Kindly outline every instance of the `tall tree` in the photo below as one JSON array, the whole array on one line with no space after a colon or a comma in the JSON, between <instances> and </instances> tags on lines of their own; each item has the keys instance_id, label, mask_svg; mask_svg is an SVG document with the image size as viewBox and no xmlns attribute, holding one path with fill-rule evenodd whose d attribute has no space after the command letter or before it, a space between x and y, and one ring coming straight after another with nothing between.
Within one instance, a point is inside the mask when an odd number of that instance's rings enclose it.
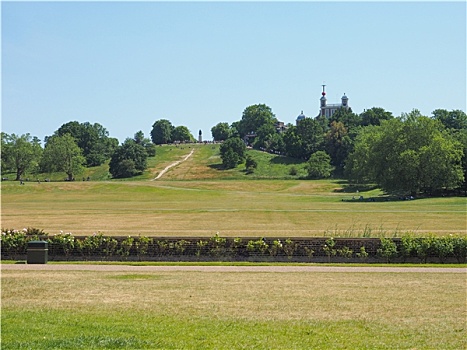
<instances>
[{"instance_id":1,"label":"tall tree","mask_svg":"<svg viewBox=\"0 0 467 350\"><path fill-rule=\"evenodd\" d=\"M154 144L166 144L172 142L172 133L174 128L172 124L169 120L164 119L160 119L153 124L151 132L151 138Z\"/></svg>"},{"instance_id":2,"label":"tall tree","mask_svg":"<svg viewBox=\"0 0 467 350\"><path fill-rule=\"evenodd\" d=\"M256 133L260 127L265 126L274 126L275 122L277 121L275 116L270 107L264 104L257 104L247 107L244 111L242 117L238 125L239 133L242 138L246 135L250 133Z\"/></svg>"},{"instance_id":3,"label":"tall tree","mask_svg":"<svg viewBox=\"0 0 467 350\"><path fill-rule=\"evenodd\" d=\"M62 136L51 136L48 140L44 150L41 163L44 170L48 172L65 172L69 181L73 180L75 175L80 174L84 169L85 159L82 155L82 151L76 143L75 138L69 134L65 134Z\"/></svg>"},{"instance_id":4,"label":"tall tree","mask_svg":"<svg viewBox=\"0 0 467 350\"><path fill-rule=\"evenodd\" d=\"M16 173L16 180L20 180L22 176L28 171L34 171L38 169L39 164L43 149L40 144L40 140L36 137L32 137L29 133L20 136L15 134L8 135L8 134L1 132L1 139L2 161L2 172L13 171Z\"/></svg>"},{"instance_id":5,"label":"tall tree","mask_svg":"<svg viewBox=\"0 0 467 350\"><path fill-rule=\"evenodd\" d=\"M144 147L149 157L154 157L156 154L156 147L154 143L148 138L146 138L144 134L141 130L137 132L136 132L133 139L135 143L140 145Z\"/></svg>"},{"instance_id":6,"label":"tall tree","mask_svg":"<svg viewBox=\"0 0 467 350\"><path fill-rule=\"evenodd\" d=\"M352 179L374 181L384 190L390 192L416 193L421 191L430 192L458 187L463 182L463 172L461 162L463 154L462 145L446 132L440 122L421 115L419 111L415 110L398 118L382 122L381 126L365 128L357 138L354 150L348 158L346 169L347 173Z\"/></svg>"},{"instance_id":7,"label":"tall tree","mask_svg":"<svg viewBox=\"0 0 467 350\"><path fill-rule=\"evenodd\" d=\"M463 130L467 129L467 114L461 110L456 110L448 111L444 109L437 109L432 112L434 118L439 121L448 129Z\"/></svg>"},{"instance_id":8,"label":"tall tree","mask_svg":"<svg viewBox=\"0 0 467 350\"><path fill-rule=\"evenodd\" d=\"M350 129L358 127L362 125L362 120L361 116L354 113L353 113L351 109L339 108L331 117L328 121L328 127L330 126L332 122L339 122L343 123L345 127L347 127L350 131Z\"/></svg>"},{"instance_id":9,"label":"tall tree","mask_svg":"<svg viewBox=\"0 0 467 350\"><path fill-rule=\"evenodd\" d=\"M366 110L360 114L360 117L362 126L376 125L380 125L382 120L388 120L393 118L392 112L386 111L382 108L378 107L373 107L367 110Z\"/></svg>"},{"instance_id":10,"label":"tall tree","mask_svg":"<svg viewBox=\"0 0 467 350\"><path fill-rule=\"evenodd\" d=\"M325 136L325 150L329 155L331 159L331 163L335 168L335 173L341 175L343 172L345 164L345 160L347 157L352 147L352 140L348 132L348 128L346 128L342 122L333 121L330 126L330 128L327 132Z\"/></svg>"},{"instance_id":11,"label":"tall tree","mask_svg":"<svg viewBox=\"0 0 467 350\"><path fill-rule=\"evenodd\" d=\"M246 148L245 144L241 139L237 137L233 137L228 139L221 144L220 149L220 153L223 165L225 169L233 168L240 164L245 160Z\"/></svg>"},{"instance_id":12,"label":"tall tree","mask_svg":"<svg viewBox=\"0 0 467 350\"><path fill-rule=\"evenodd\" d=\"M297 131L297 127L292 125L287 129L283 135L283 139L285 147L286 154L290 157L299 159L303 159L303 145L302 140L300 136Z\"/></svg>"},{"instance_id":13,"label":"tall tree","mask_svg":"<svg viewBox=\"0 0 467 350\"><path fill-rule=\"evenodd\" d=\"M307 163L307 167L308 175L311 179L318 179L327 178L331 175L333 168L331 164L331 157L324 151L317 151L311 155Z\"/></svg>"},{"instance_id":14,"label":"tall tree","mask_svg":"<svg viewBox=\"0 0 467 350\"><path fill-rule=\"evenodd\" d=\"M214 141L223 141L230 137L231 130L229 124L225 122L220 122L211 128L211 133Z\"/></svg>"},{"instance_id":15,"label":"tall tree","mask_svg":"<svg viewBox=\"0 0 467 350\"><path fill-rule=\"evenodd\" d=\"M118 144L118 140L110 138L107 130L101 124L97 123L92 124L88 122L80 123L76 121L72 121L62 125L53 135L61 136L68 134L75 138L77 145L81 148L83 156L85 157L87 166L97 166L103 164L108 159L109 159ZM48 137L46 142L48 142Z\"/></svg>"},{"instance_id":16,"label":"tall tree","mask_svg":"<svg viewBox=\"0 0 467 350\"><path fill-rule=\"evenodd\" d=\"M193 136L189 130L186 126L178 126L173 129L171 138L173 143L177 141L181 142L192 142L195 140Z\"/></svg>"},{"instance_id":17,"label":"tall tree","mask_svg":"<svg viewBox=\"0 0 467 350\"><path fill-rule=\"evenodd\" d=\"M146 168L148 155L144 147L128 137L122 145L118 147L112 156L109 165L109 171L114 178L122 178L131 177L142 173Z\"/></svg>"},{"instance_id":18,"label":"tall tree","mask_svg":"<svg viewBox=\"0 0 467 350\"><path fill-rule=\"evenodd\" d=\"M302 149L302 153L300 158L307 159L314 153L320 150L323 150L324 142L324 132L322 127L318 121L314 119L308 118L299 121L296 127L296 131L297 135L301 138Z\"/></svg>"}]
</instances>

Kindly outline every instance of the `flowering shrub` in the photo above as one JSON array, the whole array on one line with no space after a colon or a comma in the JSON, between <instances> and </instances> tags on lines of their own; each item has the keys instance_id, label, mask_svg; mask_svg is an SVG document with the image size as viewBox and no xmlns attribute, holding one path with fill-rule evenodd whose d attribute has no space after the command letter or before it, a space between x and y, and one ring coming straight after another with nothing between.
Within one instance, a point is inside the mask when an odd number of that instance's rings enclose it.
<instances>
[{"instance_id":1,"label":"flowering shrub","mask_svg":"<svg viewBox=\"0 0 467 350\"><path fill-rule=\"evenodd\" d=\"M103 242L104 237L102 233L93 233L93 235L89 236L81 240L77 238L76 243L75 241L78 250L81 254L86 259L94 255L100 255L102 250Z\"/></svg>"},{"instance_id":2,"label":"flowering shrub","mask_svg":"<svg viewBox=\"0 0 467 350\"><path fill-rule=\"evenodd\" d=\"M325 241L325 243L323 247L323 250L328 257L328 259L329 263L331 260L331 256L335 256L337 254L337 250L333 247L335 247L335 242L333 238L331 237Z\"/></svg>"},{"instance_id":3,"label":"flowering shrub","mask_svg":"<svg viewBox=\"0 0 467 350\"><path fill-rule=\"evenodd\" d=\"M279 238L278 240L274 240L269 248L269 254L274 257L275 256L276 256L282 251L283 247L282 243Z\"/></svg>"},{"instance_id":4,"label":"flowering shrub","mask_svg":"<svg viewBox=\"0 0 467 350\"><path fill-rule=\"evenodd\" d=\"M24 228L24 230L20 231L16 230L2 230L1 241L2 250L8 252L14 256L12 257L16 260L17 256L26 252L28 238Z\"/></svg>"},{"instance_id":5,"label":"flowering shrub","mask_svg":"<svg viewBox=\"0 0 467 350\"><path fill-rule=\"evenodd\" d=\"M130 251L132 247L134 242L134 238L130 236L127 237L127 238L123 240L120 244L120 249L118 250L118 254L124 259L128 258L129 254L130 256Z\"/></svg>"},{"instance_id":6,"label":"flowering shrub","mask_svg":"<svg viewBox=\"0 0 467 350\"><path fill-rule=\"evenodd\" d=\"M102 246L102 251L105 257L109 259L109 258L115 254L118 246L118 242L116 239L109 237L103 237L101 242Z\"/></svg>"},{"instance_id":7,"label":"flowering shrub","mask_svg":"<svg viewBox=\"0 0 467 350\"><path fill-rule=\"evenodd\" d=\"M220 236L217 232L213 237L204 240L186 239L167 239L155 240L150 237L140 236L136 238L130 237L111 237L98 233L82 238L75 238L72 233L60 233L49 236L41 230L28 228L20 230L3 229L0 238L2 257L9 259L24 259L29 241L47 238L50 254L54 257L65 257L67 261L72 257L81 256L86 260L95 258L110 259L114 256L119 256L125 260L136 256L140 261L146 258L150 260L155 255L162 257L193 256L198 258L211 256L221 259L228 256L242 258L248 256L254 260L258 257L270 256L272 260L279 256L287 256L289 260L307 258L311 262L315 255L315 249L317 257L327 256L330 263L331 257L338 256L342 259L358 258L362 260L381 258L386 262L412 260L417 258L423 263L437 259L442 263L456 259L460 263L465 263L467 259L467 236L461 235L436 236L432 234L423 237L407 234L399 238L381 238L377 240L362 238L362 242L355 241L348 246L348 240L341 241L331 237L322 242L322 238L310 238L302 242L294 242L290 237L283 241L279 239L268 241L263 238L255 240L250 240L245 244L241 238L228 239Z\"/></svg>"},{"instance_id":8,"label":"flowering shrub","mask_svg":"<svg viewBox=\"0 0 467 350\"><path fill-rule=\"evenodd\" d=\"M68 260L71 253L75 247L75 239L72 233L64 233L61 230L60 233L48 238L47 241L49 244L49 252L53 255L64 254L67 260Z\"/></svg>"},{"instance_id":9,"label":"flowering shrub","mask_svg":"<svg viewBox=\"0 0 467 350\"><path fill-rule=\"evenodd\" d=\"M265 242L264 238L261 238L255 241L251 240L247 243L247 244L246 248L249 253L253 255L259 253L260 255L264 255L268 249L269 247L267 243Z\"/></svg>"},{"instance_id":10,"label":"flowering shrub","mask_svg":"<svg viewBox=\"0 0 467 350\"><path fill-rule=\"evenodd\" d=\"M210 254L214 256L220 256L224 254L225 254L226 238L219 237L219 233L217 233L212 237L211 237L209 241L210 243Z\"/></svg>"},{"instance_id":11,"label":"flowering shrub","mask_svg":"<svg viewBox=\"0 0 467 350\"><path fill-rule=\"evenodd\" d=\"M149 247L153 243L153 239L145 236L139 236L138 240L135 241L135 246L136 250L139 260L141 260L142 256L148 255Z\"/></svg>"}]
</instances>

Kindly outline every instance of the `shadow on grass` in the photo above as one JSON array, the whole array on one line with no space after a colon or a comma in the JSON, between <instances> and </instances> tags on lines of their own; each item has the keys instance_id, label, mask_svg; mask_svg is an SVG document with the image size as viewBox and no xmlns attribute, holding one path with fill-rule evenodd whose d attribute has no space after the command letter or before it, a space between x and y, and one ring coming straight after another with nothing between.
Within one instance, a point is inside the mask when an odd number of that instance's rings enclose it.
<instances>
[{"instance_id":1,"label":"shadow on grass","mask_svg":"<svg viewBox=\"0 0 467 350\"><path fill-rule=\"evenodd\" d=\"M351 193L362 192L366 192L374 190L378 188L378 186L374 184L351 184L346 180L340 180L336 182L337 184L342 185L342 188L334 189L334 192L339 193Z\"/></svg>"},{"instance_id":2,"label":"shadow on grass","mask_svg":"<svg viewBox=\"0 0 467 350\"><path fill-rule=\"evenodd\" d=\"M208 167L214 170L222 171L226 170L222 164L211 164L209 165L208 166Z\"/></svg>"},{"instance_id":3,"label":"shadow on grass","mask_svg":"<svg viewBox=\"0 0 467 350\"><path fill-rule=\"evenodd\" d=\"M274 156L270 161L270 163L274 164L293 165L298 165L304 163L304 161L299 159L287 157L285 156Z\"/></svg>"}]
</instances>

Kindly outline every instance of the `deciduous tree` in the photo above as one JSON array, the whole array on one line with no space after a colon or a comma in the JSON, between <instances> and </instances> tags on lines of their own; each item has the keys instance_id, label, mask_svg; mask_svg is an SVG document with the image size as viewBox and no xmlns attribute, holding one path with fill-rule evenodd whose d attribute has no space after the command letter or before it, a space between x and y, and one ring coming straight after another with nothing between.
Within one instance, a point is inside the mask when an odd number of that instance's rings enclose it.
<instances>
[{"instance_id":1,"label":"deciduous tree","mask_svg":"<svg viewBox=\"0 0 467 350\"><path fill-rule=\"evenodd\" d=\"M177 142L175 141L184 142L192 142L195 140L193 136L190 132L189 129L185 126L176 126L172 131L172 137L171 135L172 142Z\"/></svg>"},{"instance_id":2,"label":"deciduous tree","mask_svg":"<svg viewBox=\"0 0 467 350\"><path fill-rule=\"evenodd\" d=\"M16 180L20 180L23 174L24 174L28 171L33 171L37 170L39 165L41 156L43 151L41 146L40 141L37 137L33 137L28 133L20 136L15 134L7 135L9 134L1 132L1 145L2 173L9 171L14 171L16 174Z\"/></svg>"},{"instance_id":3,"label":"deciduous tree","mask_svg":"<svg viewBox=\"0 0 467 350\"><path fill-rule=\"evenodd\" d=\"M220 122L211 128L211 133L214 141L223 141L229 138L231 133L231 130L229 124L225 122Z\"/></svg>"},{"instance_id":4,"label":"deciduous tree","mask_svg":"<svg viewBox=\"0 0 467 350\"><path fill-rule=\"evenodd\" d=\"M247 107L244 111L241 119L238 125L238 130L242 138L246 135L250 133L256 133L260 127L266 127L270 126L274 127L275 122L277 121L275 116L270 107L264 104L255 104Z\"/></svg>"},{"instance_id":5,"label":"deciduous tree","mask_svg":"<svg viewBox=\"0 0 467 350\"><path fill-rule=\"evenodd\" d=\"M61 136L56 135L49 138L43 152L41 164L43 169L48 172L65 172L69 181L73 180L75 175L80 174L84 169L84 164L86 163L86 159L82 155L82 150L78 146L74 137L69 134L65 134Z\"/></svg>"},{"instance_id":6,"label":"deciduous tree","mask_svg":"<svg viewBox=\"0 0 467 350\"><path fill-rule=\"evenodd\" d=\"M135 142L135 140L129 138L120 146L119 146L112 156L109 165L109 171L114 178L122 178L134 176L142 173L146 168L148 155L145 149L142 145Z\"/></svg>"},{"instance_id":7,"label":"deciduous tree","mask_svg":"<svg viewBox=\"0 0 467 350\"><path fill-rule=\"evenodd\" d=\"M172 124L169 120L164 119L160 119L153 124L151 132L151 138L154 144L166 144L172 142L172 132L174 128Z\"/></svg>"},{"instance_id":8,"label":"deciduous tree","mask_svg":"<svg viewBox=\"0 0 467 350\"><path fill-rule=\"evenodd\" d=\"M404 114L400 117L385 121L379 126L365 128L357 138L354 150L347 161L346 172L353 180L368 181L374 182L387 192L414 193L422 191L429 192L458 187L464 179L461 162L463 151L461 143L455 140L444 128L440 122L421 115L419 111L415 110L410 113Z\"/></svg>"},{"instance_id":9,"label":"deciduous tree","mask_svg":"<svg viewBox=\"0 0 467 350\"><path fill-rule=\"evenodd\" d=\"M318 179L327 178L331 175L333 168L331 164L331 159L329 155L324 151L317 151L311 155L307 163L308 176L313 179Z\"/></svg>"},{"instance_id":10,"label":"deciduous tree","mask_svg":"<svg viewBox=\"0 0 467 350\"><path fill-rule=\"evenodd\" d=\"M230 138L223 142L220 148L220 153L223 165L225 169L233 168L242 163L245 159L246 147L243 141L237 137L233 137L235 138Z\"/></svg>"}]
</instances>

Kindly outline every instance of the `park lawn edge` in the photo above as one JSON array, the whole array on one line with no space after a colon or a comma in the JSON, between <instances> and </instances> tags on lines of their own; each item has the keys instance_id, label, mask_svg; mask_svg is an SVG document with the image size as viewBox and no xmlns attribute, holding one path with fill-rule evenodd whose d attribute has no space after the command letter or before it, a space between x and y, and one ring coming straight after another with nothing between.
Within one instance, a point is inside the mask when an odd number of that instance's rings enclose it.
<instances>
[{"instance_id":1,"label":"park lawn edge","mask_svg":"<svg viewBox=\"0 0 467 350\"><path fill-rule=\"evenodd\" d=\"M288 263L280 262L181 262L149 262L140 261L142 262L94 261L53 261L46 263L52 265L100 265L133 266L304 266L308 267L312 266L335 267L406 267L429 268L467 268L467 263L459 264L449 264L429 263L425 264L403 263L323 263L300 263L292 262ZM26 261L2 260L0 264L26 264Z\"/></svg>"}]
</instances>

